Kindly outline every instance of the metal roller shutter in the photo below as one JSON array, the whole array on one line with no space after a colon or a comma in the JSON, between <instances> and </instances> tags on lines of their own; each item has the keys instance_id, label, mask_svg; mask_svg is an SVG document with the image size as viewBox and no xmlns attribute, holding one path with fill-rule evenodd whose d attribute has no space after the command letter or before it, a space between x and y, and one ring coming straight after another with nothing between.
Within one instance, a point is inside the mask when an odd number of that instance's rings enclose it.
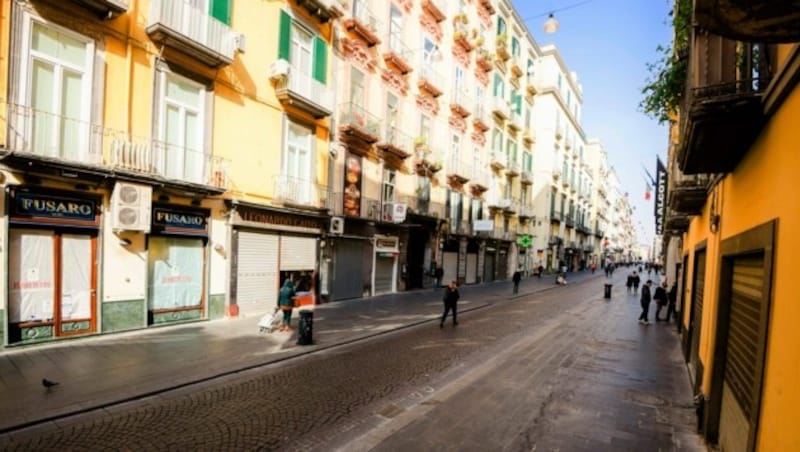
<instances>
[{"instance_id":1,"label":"metal roller shutter","mask_svg":"<svg viewBox=\"0 0 800 452\"><path fill-rule=\"evenodd\" d=\"M732 450L742 450L746 448L753 412L757 378L761 371L758 366L760 362L760 337L762 329L762 319L765 319L763 302L764 272L764 261L763 256L736 258L733 263L733 271L729 327L723 389L723 400L721 412L721 441Z\"/></svg>"},{"instance_id":2,"label":"metal roller shutter","mask_svg":"<svg viewBox=\"0 0 800 452\"><path fill-rule=\"evenodd\" d=\"M443 252L443 270L444 272L442 280L442 284L445 285L451 281L457 279L458 261L458 252Z\"/></svg>"},{"instance_id":3,"label":"metal roller shutter","mask_svg":"<svg viewBox=\"0 0 800 452\"><path fill-rule=\"evenodd\" d=\"M466 256L466 276L465 280L466 284L474 284L477 280L477 272L478 254L474 253L468 253Z\"/></svg>"},{"instance_id":4,"label":"metal roller shutter","mask_svg":"<svg viewBox=\"0 0 800 452\"><path fill-rule=\"evenodd\" d=\"M691 365L690 370L694 372L695 386L698 386L701 375L698 375L699 358L698 354L701 328L702 324L703 300L704 294L704 284L706 253L704 250L696 254L695 259L695 268L693 286L694 296L692 297L693 301L692 312L692 338L690 360Z\"/></svg>"},{"instance_id":5,"label":"metal roller shutter","mask_svg":"<svg viewBox=\"0 0 800 452\"><path fill-rule=\"evenodd\" d=\"M289 236L281 235L280 269L283 271L308 270L312 270L316 268L316 239L313 237L305 237Z\"/></svg>"},{"instance_id":6,"label":"metal roller shutter","mask_svg":"<svg viewBox=\"0 0 800 452\"><path fill-rule=\"evenodd\" d=\"M236 302L241 312L267 309L276 305L278 286L278 235L243 231L238 231L237 267L236 276L237 287Z\"/></svg>"},{"instance_id":7,"label":"metal roller shutter","mask_svg":"<svg viewBox=\"0 0 800 452\"><path fill-rule=\"evenodd\" d=\"M393 293L393 278L395 257L388 257L376 256L375 265L375 294Z\"/></svg>"}]
</instances>

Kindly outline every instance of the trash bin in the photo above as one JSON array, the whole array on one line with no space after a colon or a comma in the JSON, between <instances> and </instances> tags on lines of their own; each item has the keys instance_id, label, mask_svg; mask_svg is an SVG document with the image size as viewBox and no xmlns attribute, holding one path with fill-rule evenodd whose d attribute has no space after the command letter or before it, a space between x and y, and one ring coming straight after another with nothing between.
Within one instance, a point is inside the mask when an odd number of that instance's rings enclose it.
<instances>
[{"instance_id":1,"label":"trash bin","mask_svg":"<svg viewBox=\"0 0 800 452\"><path fill-rule=\"evenodd\" d=\"M313 342L313 311L309 310L299 310L299 321L297 333L297 345L311 345Z\"/></svg>"},{"instance_id":2,"label":"trash bin","mask_svg":"<svg viewBox=\"0 0 800 452\"><path fill-rule=\"evenodd\" d=\"M611 292L612 284L606 283L604 286L604 298L606 299L610 299L611 297Z\"/></svg>"}]
</instances>

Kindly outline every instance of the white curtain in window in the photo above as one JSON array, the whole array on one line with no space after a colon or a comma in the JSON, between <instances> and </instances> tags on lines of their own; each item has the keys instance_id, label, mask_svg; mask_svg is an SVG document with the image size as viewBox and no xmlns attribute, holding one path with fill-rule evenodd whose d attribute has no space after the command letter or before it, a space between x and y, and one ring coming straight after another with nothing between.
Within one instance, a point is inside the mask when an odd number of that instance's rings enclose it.
<instances>
[{"instance_id":1,"label":"white curtain in window","mask_svg":"<svg viewBox=\"0 0 800 452\"><path fill-rule=\"evenodd\" d=\"M60 315L62 320L79 319L86 319L91 317L91 273L92 269L91 236L63 235L61 243L61 300L60 304L61 308Z\"/></svg>"},{"instance_id":2,"label":"white curtain in window","mask_svg":"<svg viewBox=\"0 0 800 452\"><path fill-rule=\"evenodd\" d=\"M312 78L312 60L313 38L309 32L295 23L292 24L291 39L290 61L292 69L290 76L294 78L293 85L299 92L309 92L311 87L310 85Z\"/></svg>"},{"instance_id":3,"label":"white curtain in window","mask_svg":"<svg viewBox=\"0 0 800 452\"><path fill-rule=\"evenodd\" d=\"M196 306L200 306L202 295L203 271L204 257L202 240L193 238L152 237L149 244L149 300L148 305L150 309L171 309Z\"/></svg>"},{"instance_id":4,"label":"white curtain in window","mask_svg":"<svg viewBox=\"0 0 800 452\"><path fill-rule=\"evenodd\" d=\"M198 183L204 183L205 154L203 140L203 88L199 85L173 74L168 74L166 78L163 134L163 138L166 143L163 172L166 177Z\"/></svg>"},{"instance_id":5,"label":"white curtain in window","mask_svg":"<svg viewBox=\"0 0 800 452\"><path fill-rule=\"evenodd\" d=\"M8 271L9 299L9 321L13 323L35 321L45 321L53 319L54 314L53 305L55 286L53 233L49 231L25 230L10 230L9 235L9 267Z\"/></svg>"},{"instance_id":6,"label":"white curtain in window","mask_svg":"<svg viewBox=\"0 0 800 452\"><path fill-rule=\"evenodd\" d=\"M311 184L313 179L311 156L312 131L293 122L289 122L287 134L286 157L284 171L287 186L281 187L290 198L298 202L307 203L311 202L312 190Z\"/></svg>"}]
</instances>

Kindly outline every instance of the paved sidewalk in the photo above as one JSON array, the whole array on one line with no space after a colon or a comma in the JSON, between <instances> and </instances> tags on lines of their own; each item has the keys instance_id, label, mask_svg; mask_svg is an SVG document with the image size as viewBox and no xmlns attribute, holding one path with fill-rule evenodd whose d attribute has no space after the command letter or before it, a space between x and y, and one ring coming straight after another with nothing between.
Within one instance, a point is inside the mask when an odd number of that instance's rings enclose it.
<instances>
[{"instance_id":1,"label":"paved sidewalk","mask_svg":"<svg viewBox=\"0 0 800 452\"><path fill-rule=\"evenodd\" d=\"M314 306L314 346L296 346L294 333L259 334L256 326L261 315L201 322L17 348L0 352L0 434L30 425L135 399L275 362L437 319L441 312L441 292L428 289ZM504 281L462 287L459 310L463 312L549 289L557 289L552 274L522 279L519 294L512 296L512 282ZM600 271L593 275L587 271L568 275L568 282L575 283L590 279L605 279ZM40 381L45 377L61 383L51 390L44 390ZM298 316L295 311L292 322L296 325Z\"/></svg>"}]
</instances>

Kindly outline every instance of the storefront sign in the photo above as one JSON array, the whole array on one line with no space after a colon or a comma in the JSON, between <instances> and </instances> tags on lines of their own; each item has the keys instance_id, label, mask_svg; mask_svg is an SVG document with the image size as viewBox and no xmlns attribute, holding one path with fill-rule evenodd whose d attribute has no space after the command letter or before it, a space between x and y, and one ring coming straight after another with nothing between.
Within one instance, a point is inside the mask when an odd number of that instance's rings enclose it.
<instances>
[{"instance_id":1,"label":"storefront sign","mask_svg":"<svg viewBox=\"0 0 800 452\"><path fill-rule=\"evenodd\" d=\"M407 208L407 203L394 203L392 210L392 221L396 223L401 223L406 220Z\"/></svg>"},{"instance_id":2,"label":"storefront sign","mask_svg":"<svg viewBox=\"0 0 800 452\"><path fill-rule=\"evenodd\" d=\"M97 212L97 200L90 197L83 198L74 193L64 194L55 191L47 193L23 190L15 190L10 190L11 204L11 221L21 223L59 223L80 226L88 226L97 227L99 223Z\"/></svg>"},{"instance_id":3,"label":"storefront sign","mask_svg":"<svg viewBox=\"0 0 800 452\"><path fill-rule=\"evenodd\" d=\"M167 233L178 233L192 235L207 235L208 220L208 211L183 209L170 206L154 206L152 214L152 228L154 231Z\"/></svg>"},{"instance_id":4,"label":"storefront sign","mask_svg":"<svg viewBox=\"0 0 800 452\"><path fill-rule=\"evenodd\" d=\"M484 231L492 231L494 227L493 220L473 220L473 229L475 232Z\"/></svg>"},{"instance_id":5,"label":"storefront sign","mask_svg":"<svg viewBox=\"0 0 800 452\"><path fill-rule=\"evenodd\" d=\"M375 253L395 253L399 251L398 244L398 237L380 236L375 236Z\"/></svg>"},{"instance_id":6,"label":"storefront sign","mask_svg":"<svg viewBox=\"0 0 800 452\"><path fill-rule=\"evenodd\" d=\"M656 193L654 206L655 224L656 234L659 235L663 234L666 211L667 182L667 171L660 159L657 156L656 185Z\"/></svg>"},{"instance_id":7,"label":"storefront sign","mask_svg":"<svg viewBox=\"0 0 800 452\"><path fill-rule=\"evenodd\" d=\"M287 226L297 228L313 229L313 232L318 232L322 226L321 220L307 217L284 214L276 212L259 210L242 207L237 207L237 213L242 222L246 222L277 226Z\"/></svg>"}]
</instances>

